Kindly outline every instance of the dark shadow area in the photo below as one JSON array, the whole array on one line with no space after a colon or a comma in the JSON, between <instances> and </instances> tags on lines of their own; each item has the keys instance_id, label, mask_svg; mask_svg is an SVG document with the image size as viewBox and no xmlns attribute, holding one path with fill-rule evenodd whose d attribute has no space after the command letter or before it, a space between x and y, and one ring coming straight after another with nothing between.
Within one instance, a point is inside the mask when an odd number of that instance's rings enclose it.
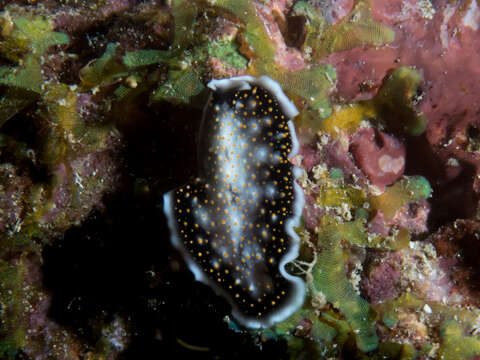
<instances>
[{"instance_id":1,"label":"dark shadow area","mask_svg":"<svg viewBox=\"0 0 480 360\"><path fill-rule=\"evenodd\" d=\"M455 284L455 291L464 296L467 302L473 306L479 307L480 281L480 269L478 265L478 255L480 251L480 227L477 221L473 220L459 220L442 228L434 239L434 243L437 250L437 254L445 266L451 269L450 274L452 282Z\"/></svg>"},{"instance_id":2,"label":"dark shadow area","mask_svg":"<svg viewBox=\"0 0 480 360\"><path fill-rule=\"evenodd\" d=\"M477 199L473 189L473 183L475 174L475 170L473 166L467 163L460 163L461 170L457 176L451 180L447 180L446 170L437 154L433 152L432 147L427 141L425 134L418 137L410 137L405 140L407 152L405 175L420 175L426 177L434 191L429 201L431 205L431 210L428 221L429 230L434 231L439 227L449 222L459 219L467 219L474 215L476 208Z\"/></svg>"},{"instance_id":3,"label":"dark shadow area","mask_svg":"<svg viewBox=\"0 0 480 360\"><path fill-rule=\"evenodd\" d=\"M434 195L430 202L432 206L431 220L435 225L439 226L458 219L468 219L475 215L478 199L473 189L473 184L476 173L475 169L471 164L465 163L461 163L462 170L458 176L447 182L443 183L434 190Z\"/></svg>"},{"instance_id":4,"label":"dark shadow area","mask_svg":"<svg viewBox=\"0 0 480 360\"><path fill-rule=\"evenodd\" d=\"M80 69L86 65L92 59L96 59L102 56L106 49L108 42L107 34L109 24L94 22L89 24L87 30L84 25L76 24L75 21L79 22L82 20L70 19L66 17L64 23L61 24L56 31L69 34L70 42L67 49L71 53L78 54L78 57L65 59L62 63L62 70L60 73L60 81L67 84L80 84Z\"/></svg>"},{"instance_id":5,"label":"dark shadow area","mask_svg":"<svg viewBox=\"0 0 480 360\"><path fill-rule=\"evenodd\" d=\"M23 176L27 176L35 183L47 182L50 176L46 165L41 163L40 159L43 145L41 136L37 136L45 131L40 128L34 118L30 114L36 111L36 103L33 103L11 118L1 127L0 143L2 148L0 152L0 163L9 163L14 164L19 171L18 175Z\"/></svg>"},{"instance_id":6,"label":"dark shadow area","mask_svg":"<svg viewBox=\"0 0 480 360\"><path fill-rule=\"evenodd\" d=\"M117 126L123 135L127 146L125 154L127 172L130 177L143 178L161 194L167 191L182 185L197 174L197 144L196 140L202 114L199 110L188 108L178 108L165 103L160 106L154 107L148 107L146 103L133 107L124 107L121 112L116 115Z\"/></svg>"},{"instance_id":7,"label":"dark shadow area","mask_svg":"<svg viewBox=\"0 0 480 360\"><path fill-rule=\"evenodd\" d=\"M120 190L104 198L105 210L93 212L89 218L78 227L69 229L61 238L43 250L43 271L45 287L53 294L49 315L54 321L66 327L95 347L102 334L102 328L119 315L129 321L127 328L132 340L118 358L123 359L159 358L167 354L204 359L286 358L286 342L266 341L257 346L249 333L231 331L223 318L230 313L230 307L224 299L215 295L210 288L196 281L177 252L171 245L163 211L162 193L181 185L196 173L196 135L201 111L164 105L152 108L137 103L138 107L125 108L116 120L125 140L124 156L126 172Z\"/></svg>"},{"instance_id":8,"label":"dark shadow area","mask_svg":"<svg viewBox=\"0 0 480 360\"><path fill-rule=\"evenodd\" d=\"M478 254L480 254L480 235L477 231L472 233L468 233L461 239L460 244L461 250L457 257L461 264L466 267L469 271L470 275L467 279L464 279L471 289L476 292L480 292L480 268L478 264Z\"/></svg>"}]
</instances>

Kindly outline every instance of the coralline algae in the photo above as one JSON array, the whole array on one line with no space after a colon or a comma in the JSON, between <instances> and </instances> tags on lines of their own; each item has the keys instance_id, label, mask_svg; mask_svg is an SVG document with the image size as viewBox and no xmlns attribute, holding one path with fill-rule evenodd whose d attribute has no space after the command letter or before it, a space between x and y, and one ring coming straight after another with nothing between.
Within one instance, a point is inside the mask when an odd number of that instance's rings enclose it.
<instances>
[{"instance_id":1,"label":"coralline algae","mask_svg":"<svg viewBox=\"0 0 480 360\"><path fill-rule=\"evenodd\" d=\"M304 203L303 195L296 181L298 170L288 160L298 152L298 144L291 118L297 115L298 111L276 82L266 76L257 77L243 76L229 79L213 80L207 85L213 92L204 113L199 142L199 176L194 181L164 195L164 210L168 220L173 243L183 254L196 279L211 286L231 303L234 317L245 326L255 328L267 326L284 319L295 311L303 301L305 289L302 280L285 272L285 265L297 256L299 239L292 228L297 225Z\"/></svg>"}]
</instances>

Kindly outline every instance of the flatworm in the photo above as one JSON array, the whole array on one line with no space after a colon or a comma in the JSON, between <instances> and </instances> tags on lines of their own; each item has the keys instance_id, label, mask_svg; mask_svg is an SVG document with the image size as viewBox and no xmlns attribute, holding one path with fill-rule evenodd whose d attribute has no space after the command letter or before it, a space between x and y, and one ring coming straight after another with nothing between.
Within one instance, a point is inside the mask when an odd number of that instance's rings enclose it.
<instances>
[{"instance_id":1,"label":"flatworm","mask_svg":"<svg viewBox=\"0 0 480 360\"><path fill-rule=\"evenodd\" d=\"M167 217L173 243L183 254L196 279L213 287L216 292L225 296L232 306L232 314L242 325L253 328L266 327L289 316L303 303L305 288L303 280L286 272L285 265L297 257L299 240L293 228L298 224L304 202L302 191L296 182L299 170L288 160L298 152L298 143L291 119L299 113L275 81L266 76L259 77L243 76L228 79L213 80L207 85L213 91L204 112L200 133L198 150L199 158L199 176L190 183L164 195L164 211Z\"/></svg>"}]
</instances>

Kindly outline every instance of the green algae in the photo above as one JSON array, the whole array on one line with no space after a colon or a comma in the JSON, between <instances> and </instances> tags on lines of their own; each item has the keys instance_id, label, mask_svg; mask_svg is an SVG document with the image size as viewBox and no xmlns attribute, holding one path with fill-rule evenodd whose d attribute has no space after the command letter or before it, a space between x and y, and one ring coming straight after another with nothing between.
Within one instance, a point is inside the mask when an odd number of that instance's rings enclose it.
<instances>
[{"instance_id":1,"label":"green algae","mask_svg":"<svg viewBox=\"0 0 480 360\"><path fill-rule=\"evenodd\" d=\"M158 88L154 93L152 99L155 100L166 100L172 102L177 102L189 103L192 97L199 94L204 88L203 82L200 81L199 74L193 69L186 69L184 70L173 70L169 71L169 79Z\"/></svg>"},{"instance_id":2,"label":"green algae","mask_svg":"<svg viewBox=\"0 0 480 360\"><path fill-rule=\"evenodd\" d=\"M171 8L175 27L173 44L171 46L171 50L184 49L191 47L196 43L196 39L194 30L197 22L198 10L196 1L180 0L173 0L171 3Z\"/></svg>"},{"instance_id":3,"label":"green algae","mask_svg":"<svg viewBox=\"0 0 480 360\"><path fill-rule=\"evenodd\" d=\"M44 80L41 69L45 54L52 46L68 44L69 40L68 36L62 33L54 32L52 23L45 17L28 13L24 13L18 8L12 7L13 18L11 12L4 12L0 17L0 24L3 39L0 43L0 56L7 59L16 64L16 66L0 66L0 84L8 87L0 100L0 127L8 120L27 106L35 101L44 90L43 85ZM18 16L14 16L18 10Z\"/></svg>"},{"instance_id":4,"label":"green algae","mask_svg":"<svg viewBox=\"0 0 480 360\"><path fill-rule=\"evenodd\" d=\"M399 315L405 313L421 314L427 318L424 322L431 337L436 338L438 329L440 330L438 351L435 356L435 358L447 360L457 360L470 359L476 356L480 355L480 341L477 336L471 334L477 331L477 324L480 314L479 309L472 309L448 306L434 301L427 301L410 293L405 293L396 299L388 301L384 303L373 305L373 307L378 314L383 324L393 331L400 325L399 320ZM431 353L433 350L432 344L426 343L417 353L418 355L422 354L426 355ZM416 359L415 354L412 354L409 358L406 354L403 358L408 359ZM427 306L429 311L424 311Z\"/></svg>"},{"instance_id":5,"label":"green algae","mask_svg":"<svg viewBox=\"0 0 480 360\"><path fill-rule=\"evenodd\" d=\"M344 315L352 330L358 347L361 351L366 352L374 350L378 345L378 338L375 331L374 322L370 317L370 307L368 303L356 293L347 278L345 268L344 255L340 245L340 239L336 234L326 229L319 237L319 246L321 250L317 257L317 261L313 270L313 284L317 290L322 292L328 301Z\"/></svg>"},{"instance_id":6,"label":"green algae","mask_svg":"<svg viewBox=\"0 0 480 360\"><path fill-rule=\"evenodd\" d=\"M295 326L307 319L312 329L307 337L319 343L324 342L342 347L351 345L351 338L355 339L355 348L379 360L384 356L396 356L403 359L414 359L417 355L417 350L410 345L388 344L378 348L379 342L376 332L376 324L379 318L392 329L397 323L396 313L387 309L372 308L366 300L362 298L352 284L346 270L346 263L351 248L377 248L385 250L395 250L409 248L410 236L408 229L398 228L389 237L370 233L368 229L368 219L378 209L371 205L375 204L375 196L367 195L364 190L345 183L343 172L336 169L329 170L325 167L318 166L311 170L315 179L316 203L326 211L318 220L316 231L318 235L318 242L313 253L302 251L299 260L295 262L305 275L307 286L307 301L299 311L276 328L280 337L295 332ZM394 208L395 213L403 204L428 198L432 190L428 183L423 177L408 177L399 181L393 188L402 190L390 195L402 199ZM339 312L331 314L328 307L315 300L319 296ZM380 317L375 318L375 310L379 310ZM299 234L303 233L302 229L296 229ZM301 245L308 246L309 240ZM364 359L360 353L357 358Z\"/></svg>"},{"instance_id":7,"label":"green algae","mask_svg":"<svg viewBox=\"0 0 480 360\"><path fill-rule=\"evenodd\" d=\"M43 16L25 12L21 8L11 7L9 11L3 12L0 21L3 39L0 43L0 54L4 57L20 65L27 62L35 62L39 66L42 60L41 58L53 45L64 45L69 43L69 37L65 34L53 31L53 26L50 20ZM27 83L27 86L31 88L36 86Z\"/></svg>"},{"instance_id":8,"label":"green algae","mask_svg":"<svg viewBox=\"0 0 480 360\"><path fill-rule=\"evenodd\" d=\"M243 37L245 45L244 51L248 53L249 57L253 57L256 63L256 67L262 72L269 74L275 71L274 65L275 49L261 19L258 16L256 8L253 2L248 1L226 0L217 0L215 5L228 10L234 14L244 25Z\"/></svg>"},{"instance_id":9,"label":"green algae","mask_svg":"<svg viewBox=\"0 0 480 360\"><path fill-rule=\"evenodd\" d=\"M11 118L24 109L30 104L37 98L36 94L30 91L16 87L8 87L3 93L0 97L0 128Z\"/></svg>"},{"instance_id":10,"label":"green algae","mask_svg":"<svg viewBox=\"0 0 480 360\"><path fill-rule=\"evenodd\" d=\"M330 343L337 339L341 332L334 327L329 325L313 314L315 313L311 313L310 319L312 323L312 329L311 334L312 338L315 342L324 343ZM340 337L338 340L341 341Z\"/></svg>"},{"instance_id":11,"label":"green algae","mask_svg":"<svg viewBox=\"0 0 480 360\"><path fill-rule=\"evenodd\" d=\"M207 42L195 38L193 29L198 22L199 6L186 1L172 1L172 11L175 21L175 39L170 51L147 49L137 50L123 55L117 44L108 44L104 54L87 65L82 72L82 90L91 90L114 83L119 83L114 93L116 100L130 99L153 90L150 100L192 104L192 98L204 89L203 82L207 75L204 63L211 57L216 57L235 69L247 69L254 74L265 73L280 82L295 100L305 100L307 105L302 112L319 123L318 119L325 119L333 113L329 100L329 92L335 87L336 75L335 69L329 65L317 65L298 71L287 71L275 65L275 51L255 8L251 3L228 1L217 1L216 5L223 6L243 20L241 48L235 41ZM392 247L380 237L373 238L367 233L366 222L370 212L360 207L369 200L362 190L340 183L344 175L330 171L330 175L337 188L329 188L315 200L324 207L339 208L346 204L350 212L355 212L354 221L330 221L329 234L323 234L319 246L322 250L313 269L315 290L322 292L339 312L326 310L318 314L311 310L303 309L284 322L277 324L274 334L283 337L290 337L296 326L302 319L308 319L312 324L311 337L318 346L314 350L323 354L329 343L344 345L352 335L363 352L375 349L377 341L368 304L354 290L348 281L345 270L345 252L341 247L342 242L365 247L400 248L405 247L405 236L394 241ZM54 165L70 156L77 149L65 140L72 133L74 141L79 141L82 133L89 137L91 146L101 142L102 132L89 132L79 124L74 91L69 91L64 85L47 89L45 116L53 121L55 128L47 141L41 162ZM315 57L356 46L375 45L375 38L368 37L374 27L354 28L350 23L332 30L324 30L325 21L317 17L318 30L309 33L307 43L313 45ZM413 108L410 96L417 91L419 83L405 81L409 76L392 76L387 79L388 91L379 92L382 97L370 102L368 110L362 113L362 120L368 119L368 113L372 108L385 118L391 106L389 98L393 92L405 101L398 103L407 108ZM25 88L25 84L43 84L38 66L32 63L24 68L18 67L21 77L2 77L11 91L20 88L33 97L45 90L40 87ZM399 194L407 199L402 204L428 197L431 191L425 182L415 181L411 184L400 188ZM378 353L398 358L406 359L411 349L407 344L379 344ZM32 224L39 221L52 205L47 195L36 202L38 210L32 220ZM2 106L0 101L0 113L13 114L26 107L32 100ZM161 65L163 77L151 81L147 80L155 66L144 70L151 65ZM66 180L59 175L54 175L54 188ZM445 334L459 335L455 328L446 327ZM317 38L323 31L328 41L324 45ZM76 219L58 219L58 223L69 224ZM350 119L352 133L358 124ZM135 87L127 86L128 78L135 82ZM393 314L389 325L393 328L396 324ZM380 201L374 202L374 209L380 209ZM340 36L350 37L348 41L339 41ZM305 343L290 339L300 347ZM419 133L413 125L411 134ZM72 187L71 193L78 191L77 187ZM46 200L47 207L39 206ZM360 36L353 36L358 29ZM383 316L384 323L388 322L387 317ZM30 71L22 73L23 69Z\"/></svg>"},{"instance_id":12,"label":"green algae","mask_svg":"<svg viewBox=\"0 0 480 360\"><path fill-rule=\"evenodd\" d=\"M321 119L331 114L331 109L328 97L329 93L333 90L336 82L336 71L331 65L325 64L315 65L301 70L293 71L286 70L278 66L275 60L276 50L273 46L271 39L258 15L254 4L249 2L243 2L232 0L222 0L216 2L216 5L224 8L230 11L244 23L243 36L244 45L240 47L240 51L250 59L251 63L250 73L255 74L266 74L280 83L285 90L292 95L295 95L306 101L316 115L320 115Z\"/></svg>"},{"instance_id":13,"label":"green algae","mask_svg":"<svg viewBox=\"0 0 480 360\"><path fill-rule=\"evenodd\" d=\"M234 69L245 70L252 74L267 74L278 82L291 94L305 100L313 113L323 118L332 114L328 96L336 84L336 73L332 65L316 65L297 71L288 71L277 66L275 59L275 49L254 4L250 2L241 2L229 0L216 1L215 6L209 9L215 14L228 17L228 11L241 25L239 38L240 46L233 39L220 41L210 41L204 36L199 36L194 29L201 30L200 21L201 8L207 13L208 6L195 2L187 4L183 1L173 1L171 9L175 25L175 36L169 51L146 49L142 49L127 53L123 56L123 64L131 75L132 71L148 65L162 64L167 67L166 77L153 93L152 101L164 100L176 103L188 103L205 88L202 86L207 69L205 65L210 58L215 57ZM111 44L106 53L100 58L87 65L83 70L82 83L86 89L103 84L108 80L122 79L126 76L124 68L118 66ZM125 97L128 89L123 89L121 98Z\"/></svg>"},{"instance_id":14,"label":"green algae","mask_svg":"<svg viewBox=\"0 0 480 360\"><path fill-rule=\"evenodd\" d=\"M1 237L2 245L12 244L13 246L26 247L38 239L44 239L49 230L60 231L79 221L78 213L67 216L65 208L50 222L48 231L44 226L43 219L54 207L53 197L57 188L64 185L55 174L62 169L63 163L80 154L102 148L104 139L109 133L108 126L88 126L82 121L77 108L77 96L76 87L60 83L56 80L45 81L42 68L45 54L53 45L68 44L68 37L64 34L53 32L51 21L40 15L24 14L18 8L12 7L2 14L2 25L8 29L3 28L4 39L0 52L0 56L12 58L12 54L8 55L3 52L11 46L21 46L20 50L14 54L18 63L16 67L4 67L0 69L0 82L4 87L3 96L0 100L0 113L5 115L0 124L1 126L9 119L35 102L35 109L30 115L43 130L43 136L36 139L36 166L43 166L49 177L45 182L40 182L30 186L24 197L24 212L14 232ZM69 168L66 168L67 175L64 180L69 185L65 191L73 195L66 207L80 209L82 205L79 197L85 194L85 189L78 187ZM104 58L89 67L90 73L97 74L99 70L105 69L113 51L111 47ZM22 14L11 23L6 20L15 10ZM16 155L19 152L11 147L6 150ZM15 155L16 161L21 161L21 157ZM93 188L99 184L92 184Z\"/></svg>"},{"instance_id":15,"label":"green algae","mask_svg":"<svg viewBox=\"0 0 480 360\"><path fill-rule=\"evenodd\" d=\"M138 50L126 53L123 57L123 63L129 68L136 68L164 62L170 57L168 51L158 50L148 49L150 50Z\"/></svg>"},{"instance_id":16,"label":"green algae","mask_svg":"<svg viewBox=\"0 0 480 360\"><path fill-rule=\"evenodd\" d=\"M406 343L402 344L391 342L384 342L379 345L378 351L368 357L368 359L375 360L389 360L387 359L396 360L414 360L418 358L418 353L414 346L410 344Z\"/></svg>"},{"instance_id":17,"label":"green algae","mask_svg":"<svg viewBox=\"0 0 480 360\"><path fill-rule=\"evenodd\" d=\"M334 25L328 26L325 20L307 3L303 2L299 2L295 5L294 10L295 14L305 16L307 23L304 46L303 46L304 52L311 56L314 62L330 54L359 47L363 47L367 46L378 47L383 46L395 40L395 33L392 29L373 20L369 1L359 1L348 15L340 22Z\"/></svg>"},{"instance_id":18,"label":"green algae","mask_svg":"<svg viewBox=\"0 0 480 360\"><path fill-rule=\"evenodd\" d=\"M385 192L380 195L371 197L370 203L373 209L381 211L388 219L393 217L399 209L405 205L421 200L427 199L431 196L432 190L428 180L421 176L411 176L409 177L405 176L394 184L386 189Z\"/></svg>"},{"instance_id":19,"label":"green algae","mask_svg":"<svg viewBox=\"0 0 480 360\"><path fill-rule=\"evenodd\" d=\"M440 328L442 339L442 345L440 351L440 355L439 359L445 360L450 359L455 360L466 359L470 359L476 356L480 355L480 339L467 333L462 325L453 319L444 322Z\"/></svg>"},{"instance_id":20,"label":"green algae","mask_svg":"<svg viewBox=\"0 0 480 360\"><path fill-rule=\"evenodd\" d=\"M357 245L364 247L378 248L392 250L407 248L410 242L411 237L407 229L402 228L390 236L386 237L369 233L367 227L366 228L367 222L363 219L356 219L356 220L336 225L336 230L343 240L348 241L350 244Z\"/></svg>"},{"instance_id":21,"label":"green algae","mask_svg":"<svg viewBox=\"0 0 480 360\"><path fill-rule=\"evenodd\" d=\"M382 86L373 101L374 106L378 109L379 114L386 123L388 127L399 133L414 136L419 136L426 130L427 118L415 108L421 97L421 85L424 79L418 70L408 67L399 67L386 77Z\"/></svg>"},{"instance_id":22,"label":"green algae","mask_svg":"<svg viewBox=\"0 0 480 360\"><path fill-rule=\"evenodd\" d=\"M175 38L169 50L140 49L126 53L122 56L118 53L117 44L109 44L103 56L89 63L82 71L82 85L85 90L98 86L103 86L113 82L120 82L133 76L136 84L142 83L142 88L133 90L121 83L115 93L117 100L122 100L133 94L137 96L146 92L150 93L150 102L166 101L178 104L191 104L193 98L204 90L204 75L207 71L206 62L212 58L218 58L228 66L237 69L246 69L249 61L239 53L239 46L233 39L229 41L209 41L204 37L199 38L194 29L198 21L199 11L196 3L192 4L181 1L173 1L171 9L175 24ZM151 65L161 65L163 76L156 77L156 85L150 80L152 72L144 68ZM140 80L147 77L147 81Z\"/></svg>"},{"instance_id":23,"label":"green algae","mask_svg":"<svg viewBox=\"0 0 480 360\"><path fill-rule=\"evenodd\" d=\"M288 344L288 352L292 358L297 358L303 354L310 356L318 356L333 357L338 356L341 347L352 337L352 332L348 323L344 320L339 318L338 314L330 310L326 310L320 314L307 307L303 307L285 320L276 324L272 329L263 329L258 332L264 338L277 340L281 338L287 340Z\"/></svg>"},{"instance_id":24,"label":"green algae","mask_svg":"<svg viewBox=\"0 0 480 360\"><path fill-rule=\"evenodd\" d=\"M43 16L30 14L26 14L25 16L16 17L13 19L14 27L11 32L9 32L6 42L0 47L4 49L9 49L13 48L17 50L21 49L25 51L31 51L33 55L40 56L44 54L51 46L63 44L68 44L69 40L68 35L61 33L52 31L53 27L51 22Z\"/></svg>"},{"instance_id":25,"label":"green algae","mask_svg":"<svg viewBox=\"0 0 480 360\"><path fill-rule=\"evenodd\" d=\"M0 330L0 358L13 359L17 356L18 349L25 345L26 339L26 330L23 325L24 310L22 304L25 295L22 288L22 268L18 265L10 264L0 259L0 309L1 313Z\"/></svg>"},{"instance_id":26,"label":"green algae","mask_svg":"<svg viewBox=\"0 0 480 360\"><path fill-rule=\"evenodd\" d=\"M0 68L0 84L8 86L22 89L39 94L42 92L42 84L43 78L41 74L41 67L39 61L32 56L28 56L23 64L17 68L10 68L4 67Z\"/></svg>"},{"instance_id":27,"label":"green algae","mask_svg":"<svg viewBox=\"0 0 480 360\"><path fill-rule=\"evenodd\" d=\"M72 88L53 79L46 80L42 67L44 65L47 52L55 45L65 45L70 41L67 35L53 31L53 24L46 16L25 12L25 9L12 6L0 15L3 39L0 48L0 56L16 63L16 66L5 66L0 69L0 82L3 86L3 96L0 101L0 114L6 115L0 122L0 126L35 102L35 107L29 115L43 131L43 136L36 139L35 160L37 166L42 166L49 175L56 170L59 164L68 159L74 154L78 154L80 147L100 148L99 143L94 141L96 130L93 126L88 131L80 120L76 104L77 95ZM54 190L58 183L52 175L47 180L31 185L23 197L24 213L13 231L0 237L3 246L27 247L39 239L44 239L46 230L43 226L42 217L51 209ZM50 229L66 229L79 219L64 219L56 218ZM23 161L17 149L10 146L6 149L19 162ZM76 189L72 194L80 194L83 192ZM82 204L77 204L79 210Z\"/></svg>"},{"instance_id":28,"label":"green algae","mask_svg":"<svg viewBox=\"0 0 480 360\"><path fill-rule=\"evenodd\" d=\"M285 320L275 324L275 334L281 336L292 334L297 326L300 322L302 320L307 316L308 316L309 312L308 310L300 309L297 311Z\"/></svg>"},{"instance_id":29,"label":"green algae","mask_svg":"<svg viewBox=\"0 0 480 360\"><path fill-rule=\"evenodd\" d=\"M379 196L367 195L365 190L344 182L343 173L333 170L328 171L324 169L315 171L317 193L315 200L318 207L334 212L323 216L320 220L322 226L334 227L339 236L350 244L365 247L395 250L408 247L411 237L407 229L397 228L388 237L369 232L368 227L369 217L379 210L386 211L385 215L392 216L404 205L428 198L432 192L427 180L422 177L405 177L393 185Z\"/></svg>"},{"instance_id":30,"label":"green algae","mask_svg":"<svg viewBox=\"0 0 480 360\"><path fill-rule=\"evenodd\" d=\"M317 44L321 42L322 37L328 26L327 22L323 18L320 13L315 10L311 5L303 1L299 1L294 5L293 10L293 14L297 16L302 16L305 18L306 22L305 40L304 41L303 48L304 52L308 54L307 57L312 57L311 53Z\"/></svg>"},{"instance_id":31,"label":"green algae","mask_svg":"<svg viewBox=\"0 0 480 360\"><path fill-rule=\"evenodd\" d=\"M328 98L329 94L335 85L337 77L335 69L330 64L313 66L302 70L281 73L273 77L282 84L285 90L299 96L305 100L320 118L328 117L331 113L331 109Z\"/></svg>"},{"instance_id":32,"label":"green algae","mask_svg":"<svg viewBox=\"0 0 480 360\"><path fill-rule=\"evenodd\" d=\"M81 86L84 91L91 89L100 84L104 85L115 81L127 75L126 69L124 67L117 59L116 54L116 50L119 44L109 43L103 55L99 58L92 61L82 68L80 72Z\"/></svg>"},{"instance_id":33,"label":"green algae","mask_svg":"<svg viewBox=\"0 0 480 360\"><path fill-rule=\"evenodd\" d=\"M328 310L322 312L320 316L321 321L327 324L336 330L337 334L335 338L335 344L342 346L346 344L352 335L352 330L350 324L336 312L332 310Z\"/></svg>"},{"instance_id":34,"label":"green algae","mask_svg":"<svg viewBox=\"0 0 480 360\"><path fill-rule=\"evenodd\" d=\"M320 121L316 118L311 120L307 119L309 125L316 131L321 131L330 135L336 139L340 134L344 133L348 135L352 135L356 132L363 121L367 121L378 118L378 113L369 101L362 102L351 103L341 106L335 106L329 117Z\"/></svg>"},{"instance_id":35,"label":"green algae","mask_svg":"<svg viewBox=\"0 0 480 360\"><path fill-rule=\"evenodd\" d=\"M376 96L370 100L355 102L335 107L331 115L322 121L315 118L307 123L316 131L320 130L336 137L341 133L352 134L358 129L362 122L369 122L377 126L381 126L393 132L403 136L419 136L426 130L427 118L416 108L421 97L420 95L423 78L417 70L407 67L399 67L385 78Z\"/></svg>"},{"instance_id":36,"label":"green algae","mask_svg":"<svg viewBox=\"0 0 480 360\"><path fill-rule=\"evenodd\" d=\"M283 321L275 324L274 331L275 329L274 335L285 337L285 336L294 334L301 321L308 321L313 325L309 335L313 341L320 343L331 342L336 338L339 333L335 328L329 325L316 315L314 311L302 308Z\"/></svg>"},{"instance_id":37,"label":"green algae","mask_svg":"<svg viewBox=\"0 0 480 360\"><path fill-rule=\"evenodd\" d=\"M339 172L338 169L329 171L326 167L315 167L313 170L316 181L316 185L318 189L315 199L316 204L322 208L340 208L342 207L349 210L353 208L361 208L367 199L366 193L364 189L358 188L346 183L343 176L343 172Z\"/></svg>"},{"instance_id":38,"label":"green algae","mask_svg":"<svg viewBox=\"0 0 480 360\"><path fill-rule=\"evenodd\" d=\"M233 68L242 70L247 68L248 64L248 60L243 56L239 52L239 46L231 41L214 41L206 44L206 53L208 57L214 57L223 60L225 64Z\"/></svg>"},{"instance_id":39,"label":"green algae","mask_svg":"<svg viewBox=\"0 0 480 360\"><path fill-rule=\"evenodd\" d=\"M309 44L314 50L313 58L318 58L336 52L352 49L356 47L372 46L377 47L383 46L395 40L395 32L388 27L374 21L371 15L371 10L369 1L359 1L348 15L339 23L332 26L326 32L323 39L319 42Z\"/></svg>"},{"instance_id":40,"label":"green algae","mask_svg":"<svg viewBox=\"0 0 480 360\"><path fill-rule=\"evenodd\" d=\"M42 16L27 13L19 16L14 16L13 21L8 12L4 12L2 16L1 21L3 40L0 44L0 54L12 61L19 63L20 67L16 69L10 68L11 72L20 73L16 82L16 77L9 73L9 85L30 89L38 89L41 85L38 78L29 79L21 73L27 72L34 73L29 68L33 66L39 68L42 61L41 57L54 45L64 45L69 43L69 37L65 34L53 31L53 25L49 20ZM6 74L2 74L1 78L3 80ZM3 73L6 68L1 68Z\"/></svg>"},{"instance_id":41,"label":"green algae","mask_svg":"<svg viewBox=\"0 0 480 360\"><path fill-rule=\"evenodd\" d=\"M355 188L354 187L343 184L338 187L332 186L331 185L324 186L323 191L319 193L315 199L317 203L323 207L340 207L347 203L349 207L358 207L362 205L366 199L364 190Z\"/></svg>"},{"instance_id":42,"label":"green algae","mask_svg":"<svg viewBox=\"0 0 480 360\"><path fill-rule=\"evenodd\" d=\"M80 141L85 145L93 142L92 136L94 132L88 132L86 127L77 111L77 97L75 92L70 89L67 85L61 84L50 85L42 98L46 105L39 113L44 119L49 121L52 126L50 132L48 133L40 160L45 164L56 164L69 157L70 153L74 152L75 143Z\"/></svg>"}]
</instances>

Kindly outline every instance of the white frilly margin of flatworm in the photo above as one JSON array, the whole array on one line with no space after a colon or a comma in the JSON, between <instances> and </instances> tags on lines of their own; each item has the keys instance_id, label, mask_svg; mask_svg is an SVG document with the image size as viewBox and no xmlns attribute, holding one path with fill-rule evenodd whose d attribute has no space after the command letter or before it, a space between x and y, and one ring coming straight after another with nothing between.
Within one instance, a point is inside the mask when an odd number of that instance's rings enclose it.
<instances>
[{"instance_id":1,"label":"white frilly margin of flatworm","mask_svg":"<svg viewBox=\"0 0 480 360\"><path fill-rule=\"evenodd\" d=\"M284 255L279 264L279 270L282 276L293 284L288 300L279 308L261 319L246 316L238 309L228 293L208 278L203 271L192 258L181 242L178 232L175 216L173 198L175 190L164 194L164 213L166 214L172 243L182 254L189 268L192 272L196 280L204 283L209 286L218 294L228 300L232 307L232 315L242 325L249 328L266 328L289 317L303 304L306 290L304 281L299 277L290 275L285 269L285 265L298 257L300 240L294 229L299 223L305 202L303 192L298 184L294 181L294 188L295 200L293 206L293 216L286 221L286 231L292 240L289 251ZM286 96L278 83L267 76L263 75L257 78L250 76L242 76L225 79L213 79L207 85L211 90L223 92L231 90L249 90L253 86L257 85L269 91L277 100L281 109L289 119L288 124L291 136L292 148L289 155L289 159L298 154L299 144L292 120L299 113L292 101ZM300 173L300 169L293 167L293 174L296 181Z\"/></svg>"}]
</instances>

